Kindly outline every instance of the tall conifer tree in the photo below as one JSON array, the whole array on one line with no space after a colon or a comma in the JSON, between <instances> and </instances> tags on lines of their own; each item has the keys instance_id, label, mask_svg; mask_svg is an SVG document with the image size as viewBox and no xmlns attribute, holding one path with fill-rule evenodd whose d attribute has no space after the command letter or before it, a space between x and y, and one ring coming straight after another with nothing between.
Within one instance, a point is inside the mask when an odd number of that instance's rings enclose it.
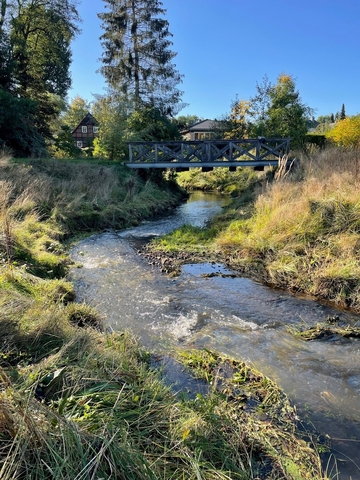
<instances>
[{"instance_id":1,"label":"tall conifer tree","mask_svg":"<svg viewBox=\"0 0 360 480\"><path fill-rule=\"evenodd\" d=\"M172 61L176 54L170 50L172 44L168 21L162 18L166 12L162 7L162 2L158 0L104 0L106 11L97 15L102 21L103 34L100 38L104 49L103 55L101 60L103 65L100 70L112 90L125 94L127 98L134 101L135 109L139 111L143 106L156 108L163 114L176 114L179 109L182 92L176 87L181 81L181 76Z\"/></svg>"},{"instance_id":2,"label":"tall conifer tree","mask_svg":"<svg viewBox=\"0 0 360 480\"><path fill-rule=\"evenodd\" d=\"M343 103L342 106L340 114L340 120L344 120L346 117L345 109L345 105Z\"/></svg>"}]
</instances>

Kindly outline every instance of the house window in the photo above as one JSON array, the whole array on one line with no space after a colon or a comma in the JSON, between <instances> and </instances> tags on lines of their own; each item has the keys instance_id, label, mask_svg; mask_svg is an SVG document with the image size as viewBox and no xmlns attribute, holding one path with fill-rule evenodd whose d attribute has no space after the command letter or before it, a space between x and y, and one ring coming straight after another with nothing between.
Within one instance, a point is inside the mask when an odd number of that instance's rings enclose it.
<instances>
[{"instance_id":1,"label":"house window","mask_svg":"<svg viewBox=\"0 0 360 480\"><path fill-rule=\"evenodd\" d=\"M82 129L82 133L87 133L87 126L83 126L81 127Z\"/></svg>"},{"instance_id":2,"label":"house window","mask_svg":"<svg viewBox=\"0 0 360 480\"><path fill-rule=\"evenodd\" d=\"M194 139L197 140L199 139L199 134L197 133L194 134Z\"/></svg>"},{"instance_id":3,"label":"house window","mask_svg":"<svg viewBox=\"0 0 360 480\"><path fill-rule=\"evenodd\" d=\"M99 129L99 127L97 126L93 126L93 133L98 133Z\"/></svg>"},{"instance_id":4,"label":"house window","mask_svg":"<svg viewBox=\"0 0 360 480\"><path fill-rule=\"evenodd\" d=\"M81 141L77 141L76 144L78 148L82 148L83 146L83 142Z\"/></svg>"}]
</instances>

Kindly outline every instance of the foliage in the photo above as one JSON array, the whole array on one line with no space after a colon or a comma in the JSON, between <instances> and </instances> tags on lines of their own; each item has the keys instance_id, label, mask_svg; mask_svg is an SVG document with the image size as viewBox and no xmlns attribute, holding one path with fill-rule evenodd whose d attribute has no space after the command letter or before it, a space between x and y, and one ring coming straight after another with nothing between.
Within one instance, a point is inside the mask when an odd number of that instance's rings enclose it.
<instances>
[{"instance_id":1,"label":"foliage","mask_svg":"<svg viewBox=\"0 0 360 480\"><path fill-rule=\"evenodd\" d=\"M228 139L236 139L247 138L250 127L250 117L251 103L244 100L238 100L237 98L231 102L231 110L229 114L223 115L220 119L215 121L213 127L215 138Z\"/></svg>"},{"instance_id":2,"label":"foliage","mask_svg":"<svg viewBox=\"0 0 360 480\"><path fill-rule=\"evenodd\" d=\"M179 115L175 118L172 119L172 122L176 124L179 130L181 131L203 120L203 118L201 118L196 115L193 115L189 114L187 115Z\"/></svg>"},{"instance_id":3,"label":"foliage","mask_svg":"<svg viewBox=\"0 0 360 480\"><path fill-rule=\"evenodd\" d=\"M326 137L335 143L335 144L340 146L356 148L360 146L360 115L355 115L357 116L348 117L336 123L333 129L327 132Z\"/></svg>"},{"instance_id":4,"label":"foliage","mask_svg":"<svg viewBox=\"0 0 360 480\"><path fill-rule=\"evenodd\" d=\"M59 133L55 136L54 143L52 150L52 154L57 158L76 158L80 157L82 153L80 149L75 145L73 137L71 128L67 125L63 125L61 128Z\"/></svg>"},{"instance_id":5,"label":"foliage","mask_svg":"<svg viewBox=\"0 0 360 480\"><path fill-rule=\"evenodd\" d=\"M14 61L12 56L10 39L8 33L2 29L0 23L0 88L3 88L4 90L11 91L14 86L14 81L12 73L14 69Z\"/></svg>"},{"instance_id":6,"label":"foliage","mask_svg":"<svg viewBox=\"0 0 360 480\"><path fill-rule=\"evenodd\" d=\"M198 168L193 168L186 172L177 173L177 180L180 185L188 190L193 190L216 191L220 193L225 193L230 194L235 197L246 191L251 191L253 186L260 180L256 172L251 168L238 168L236 172L230 172L228 168L224 167L225 168L217 168L210 172L203 172Z\"/></svg>"},{"instance_id":7,"label":"foliage","mask_svg":"<svg viewBox=\"0 0 360 480\"><path fill-rule=\"evenodd\" d=\"M335 122L335 118L333 113L332 113L328 115L322 115L317 118L317 122L320 124L326 123L325 124L333 123Z\"/></svg>"},{"instance_id":8,"label":"foliage","mask_svg":"<svg viewBox=\"0 0 360 480\"><path fill-rule=\"evenodd\" d=\"M332 129L334 125L331 123L326 122L322 123L319 123L315 129L314 133L315 132L317 134L324 135Z\"/></svg>"},{"instance_id":9,"label":"foliage","mask_svg":"<svg viewBox=\"0 0 360 480\"><path fill-rule=\"evenodd\" d=\"M340 115L339 119L342 120L344 120L346 117L345 109L345 105L343 103L342 105L342 109L341 107Z\"/></svg>"},{"instance_id":10,"label":"foliage","mask_svg":"<svg viewBox=\"0 0 360 480\"><path fill-rule=\"evenodd\" d=\"M101 126L97 137L94 141L94 157L107 158L111 160L126 160L128 149L126 142L131 140L133 134L127 130L127 122L130 106L128 101L124 97L118 96L104 96L98 98L93 107L93 114Z\"/></svg>"},{"instance_id":11,"label":"foliage","mask_svg":"<svg viewBox=\"0 0 360 480\"><path fill-rule=\"evenodd\" d=\"M305 144L310 144L315 145L320 148L325 148L326 144L326 136L317 131L316 132L310 133L306 135L304 140Z\"/></svg>"},{"instance_id":12,"label":"foliage","mask_svg":"<svg viewBox=\"0 0 360 480\"><path fill-rule=\"evenodd\" d=\"M10 11L10 34L16 65L14 72L20 95L32 98L37 98L45 92L54 93L64 98L71 83L69 70L71 58L70 42L78 30L76 25L79 19L73 0L20 0L16 2L9 2L8 7Z\"/></svg>"},{"instance_id":13,"label":"foliage","mask_svg":"<svg viewBox=\"0 0 360 480\"><path fill-rule=\"evenodd\" d=\"M52 139L53 124L63 107L63 101L70 86L71 82L69 70L71 61L71 41L78 32L77 24L79 19L76 9L76 0L2 0L1 5L0 38L0 75L1 87L8 93L12 94L18 99L24 99L33 101L33 119L32 124L39 135L46 139ZM25 148L22 144L21 149L28 154L36 154L31 141ZM2 140L7 143L7 137ZM25 136L23 144L27 141Z\"/></svg>"},{"instance_id":14,"label":"foliage","mask_svg":"<svg viewBox=\"0 0 360 480\"><path fill-rule=\"evenodd\" d=\"M149 107L134 111L128 118L128 129L145 141L163 141L176 140L181 138L176 125L172 122L157 109Z\"/></svg>"},{"instance_id":15,"label":"foliage","mask_svg":"<svg viewBox=\"0 0 360 480\"><path fill-rule=\"evenodd\" d=\"M256 84L256 95L249 100L233 101L231 107L231 113L218 122L220 129L216 135L222 138L232 138L255 137L261 136L268 137L281 137L292 138L292 147L298 148L303 146L304 138L308 129L308 118L313 111L301 101L300 95L296 88L295 81L291 75L283 73L278 76L277 83L273 86L266 75L261 84Z\"/></svg>"},{"instance_id":16,"label":"foliage","mask_svg":"<svg viewBox=\"0 0 360 480\"><path fill-rule=\"evenodd\" d=\"M256 94L250 98L250 102L252 107L252 114L253 122L256 127L256 132L251 134L254 136L264 136L263 130L266 129L266 122L268 118L268 111L271 105L271 101L270 94L274 87L274 85L270 81L266 74L263 78L261 83L256 82Z\"/></svg>"},{"instance_id":17,"label":"foliage","mask_svg":"<svg viewBox=\"0 0 360 480\"><path fill-rule=\"evenodd\" d=\"M251 103L249 101L241 100L235 100L231 106L231 112L229 118L229 128L223 137L226 139L231 139L238 138L236 139L246 138L248 133L249 125L248 118L251 107Z\"/></svg>"},{"instance_id":18,"label":"foliage","mask_svg":"<svg viewBox=\"0 0 360 480\"><path fill-rule=\"evenodd\" d=\"M160 111L162 115L177 114L182 93L176 86L181 82L181 77L172 61L176 54L170 50L172 43L169 39L171 35L168 29L169 25L167 20L161 18L166 12L162 7L161 0L104 0L108 12L97 14L102 21L103 34L101 38L104 51L102 58L103 65L100 70L104 76L110 88L129 97L133 97L136 111L144 107L154 108Z\"/></svg>"},{"instance_id":19,"label":"foliage","mask_svg":"<svg viewBox=\"0 0 360 480\"><path fill-rule=\"evenodd\" d=\"M121 160L123 161L128 159L128 146L127 142L134 141L159 141L172 140L180 138L177 126L166 117L161 114L159 110L149 107L144 107L135 111L133 105L124 96L118 95L112 95L98 98L93 107L94 116L98 121L101 126L98 136L94 142L94 155L112 160Z\"/></svg>"},{"instance_id":20,"label":"foliage","mask_svg":"<svg viewBox=\"0 0 360 480\"><path fill-rule=\"evenodd\" d=\"M78 95L71 100L66 109L60 120L61 120L62 124L66 125L72 130L74 130L85 116L91 111L91 107L90 102Z\"/></svg>"},{"instance_id":21,"label":"foliage","mask_svg":"<svg viewBox=\"0 0 360 480\"><path fill-rule=\"evenodd\" d=\"M4 90L0 86L0 147L7 147L11 149L16 156L43 156L45 153L45 143L43 138L36 127L36 121L37 111L36 102L29 99L19 98Z\"/></svg>"},{"instance_id":22,"label":"foliage","mask_svg":"<svg viewBox=\"0 0 360 480\"><path fill-rule=\"evenodd\" d=\"M299 93L296 89L294 78L286 74L281 74L278 78L277 84L270 89L269 93L270 105L266 113L266 117L263 131L256 132L268 137L288 137L292 138L292 145L294 148L302 146L303 140L307 132L307 117L310 113L310 109L306 105L302 103Z\"/></svg>"}]
</instances>

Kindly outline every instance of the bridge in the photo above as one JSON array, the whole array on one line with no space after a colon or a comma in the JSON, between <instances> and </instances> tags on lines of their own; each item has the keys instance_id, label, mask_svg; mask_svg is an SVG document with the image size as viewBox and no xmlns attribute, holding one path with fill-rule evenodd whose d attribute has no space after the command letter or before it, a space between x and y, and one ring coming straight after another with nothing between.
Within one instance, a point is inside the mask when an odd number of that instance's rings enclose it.
<instances>
[{"instance_id":1,"label":"bridge","mask_svg":"<svg viewBox=\"0 0 360 480\"><path fill-rule=\"evenodd\" d=\"M216 167L228 167L231 171L235 171L237 167L253 167L257 170L263 170L265 166L278 166L279 160L290 153L290 138L271 138L259 137L255 139L212 140L196 141L141 142L129 142L129 160L126 164L130 168L142 168L146 169L153 168L174 168L178 171L186 170L190 168L201 167L203 171L209 171Z\"/></svg>"}]
</instances>

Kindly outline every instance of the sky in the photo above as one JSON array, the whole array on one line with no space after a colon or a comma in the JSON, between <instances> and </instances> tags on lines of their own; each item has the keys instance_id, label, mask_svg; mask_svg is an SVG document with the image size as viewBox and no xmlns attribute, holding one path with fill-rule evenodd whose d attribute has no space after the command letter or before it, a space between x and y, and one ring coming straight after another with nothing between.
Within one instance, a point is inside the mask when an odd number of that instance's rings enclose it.
<instances>
[{"instance_id":1,"label":"sky","mask_svg":"<svg viewBox=\"0 0 360 480\"><path fill-rule=\"evenodd\" d=\"M178 114L183 115L196 115L201 118L216 119L229 112L231 103L235 98L247 100L256 93L256 84L261 83L265 74L273 84L281 73L290 74L294 79L303 102L314 110L314 117L339 112L344 103L347 116L360 114L360 0L162 0L172 37L172 51L178 53L173 62L184 77L179 87L184 93L182 99L188 105ZM78 10L82 19L81 32L73 43L72 86L68 96L69 100L78 95L90 101L106 93L106 84L101 74L96 72L101 66L102 47L99 38L103 32L97 14L105 9L103 0L80 0Z\"/></svg>"}]
</instances>

